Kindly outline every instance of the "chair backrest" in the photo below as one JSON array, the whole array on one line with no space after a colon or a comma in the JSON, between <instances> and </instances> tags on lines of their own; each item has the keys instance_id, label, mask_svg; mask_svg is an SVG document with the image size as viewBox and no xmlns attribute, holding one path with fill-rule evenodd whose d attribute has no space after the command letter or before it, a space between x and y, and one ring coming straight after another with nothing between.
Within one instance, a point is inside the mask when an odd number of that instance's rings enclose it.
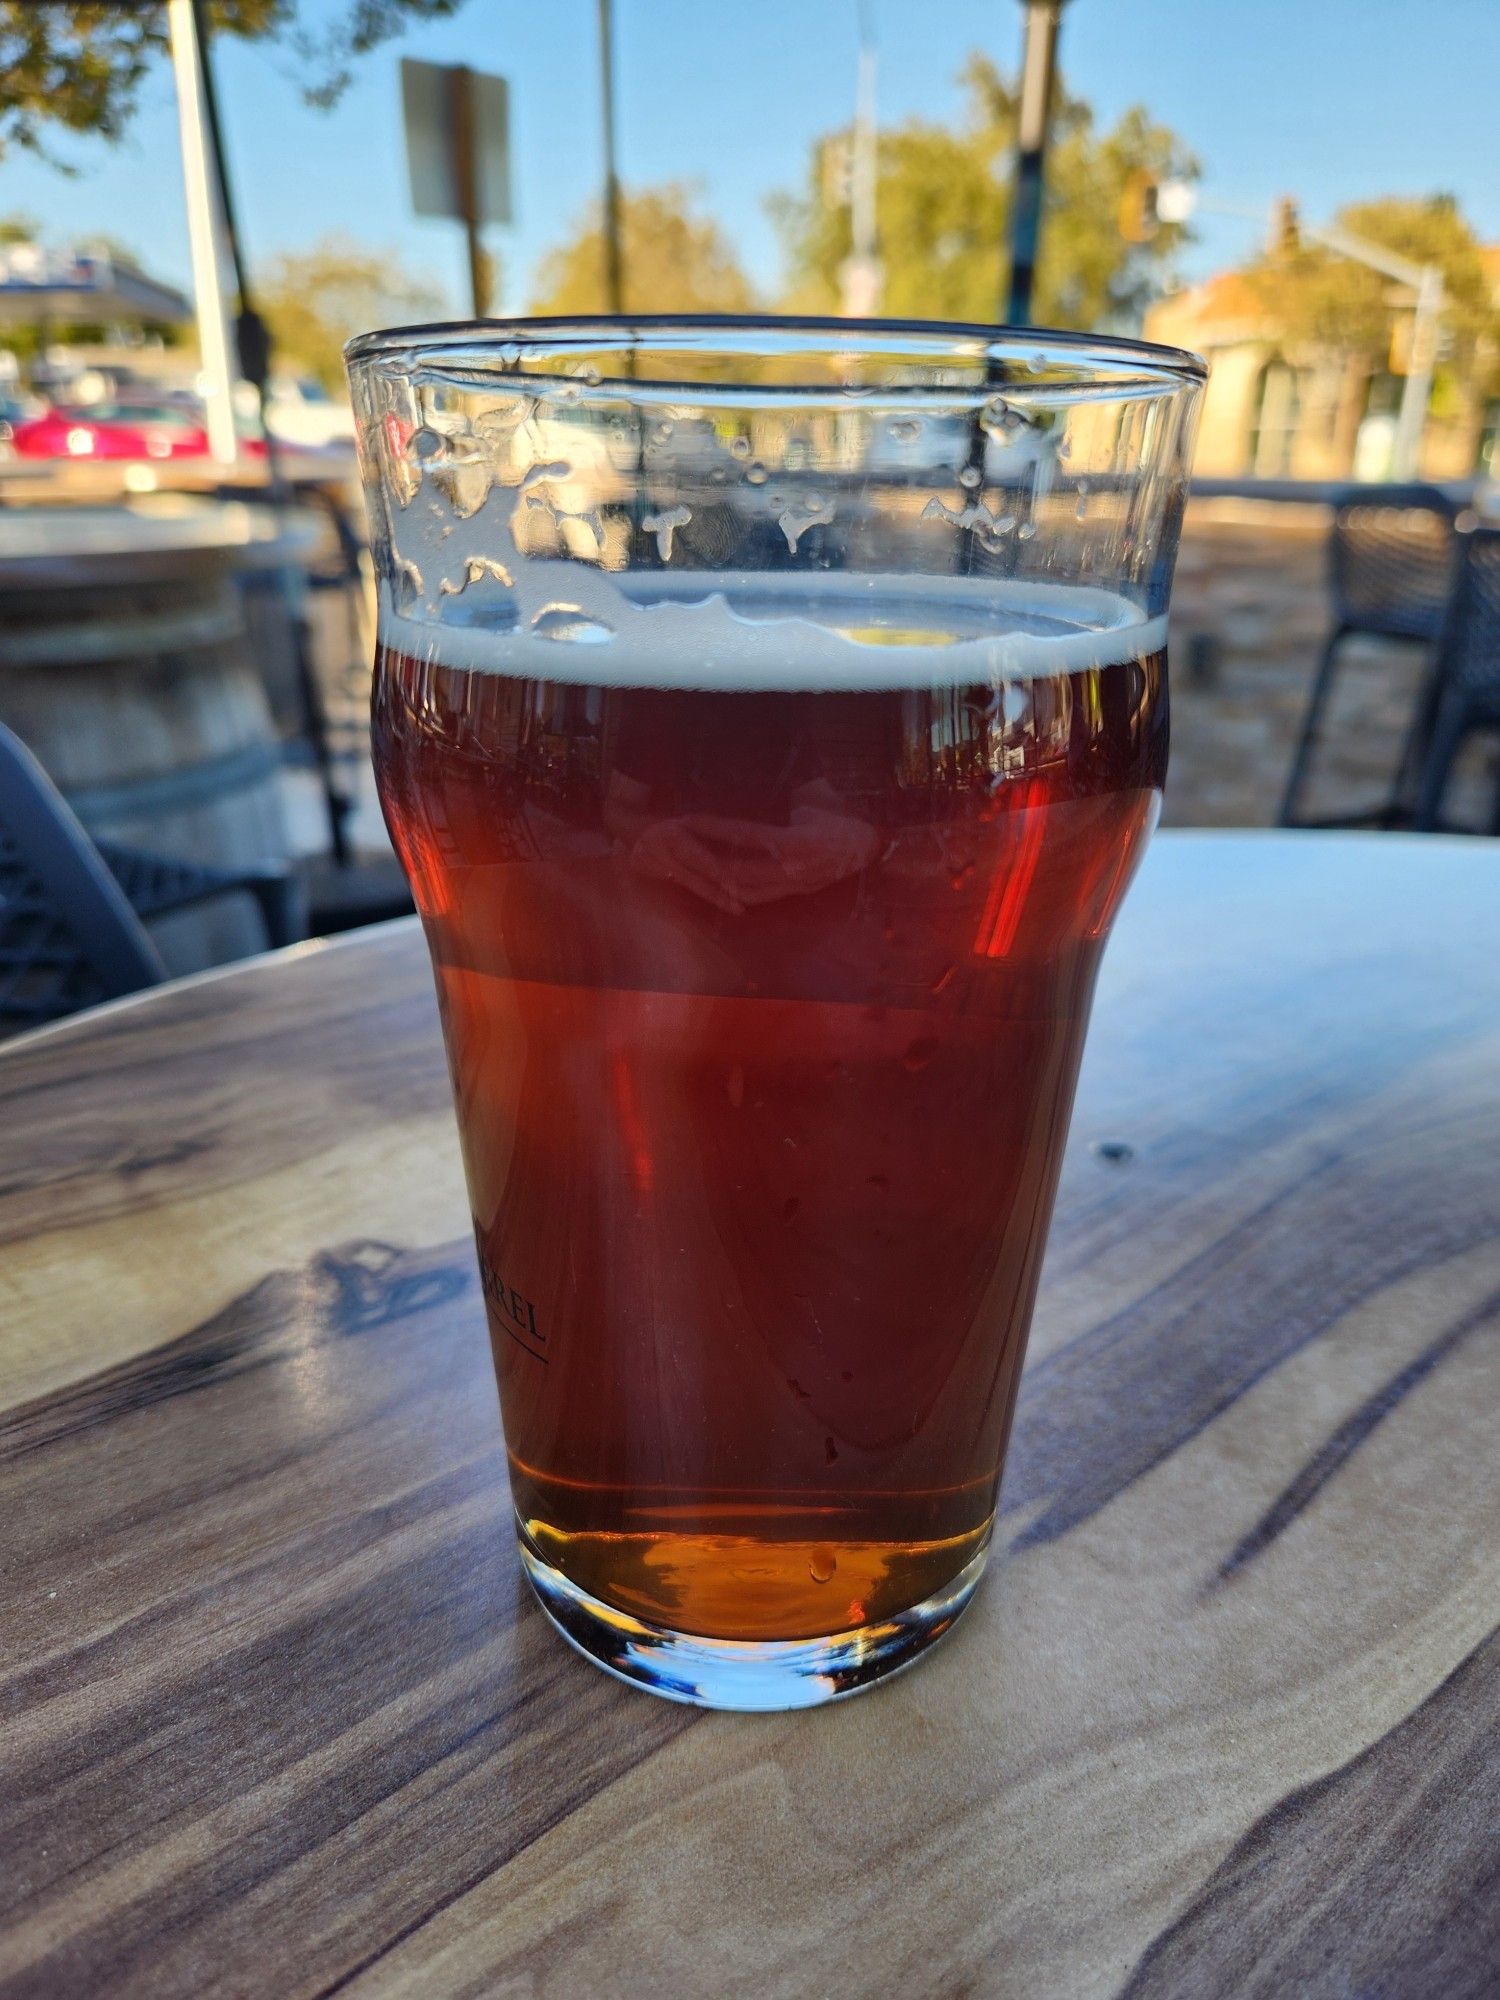
<instances>
[{"instance_id":1,"label":"chair backrest","mask_svg":"<svg viewBox=\"0 0 1500 2000\"><path fill-rule=\"evenodd\" d=\"M1500 526L1466 525L1456 531L1456 552L1450 596L1440 635L1437 669L1440 685L1457 687L1470 695L1480 695L1500 710Z\"/></svg>"},{"instance_id":2,"label":"chair backrest","mask_svg":"<svg viewBox=\"0 0 1500 2000\"><path fill-rule=\"evenodd\" d=\"M1448 592L1456 505L1439 488L1425 484L1347 487L1335 496L1329 567L1337 624L1347 629L1417 639L1435 638L1441 623Z\"/></svg>"},{"instance_id":3,"label":"chair backrest","mask_svg":"<svg viewBox=\"0 0 1500 2000\"><path fill-rule=\"evenodd\" d=\"M0 1035L41 1024L97 1002L146 988L166 978L166 969L142 925L72 811L32 754L9 729L0 723Z\"/></svg>"}]
</instances>

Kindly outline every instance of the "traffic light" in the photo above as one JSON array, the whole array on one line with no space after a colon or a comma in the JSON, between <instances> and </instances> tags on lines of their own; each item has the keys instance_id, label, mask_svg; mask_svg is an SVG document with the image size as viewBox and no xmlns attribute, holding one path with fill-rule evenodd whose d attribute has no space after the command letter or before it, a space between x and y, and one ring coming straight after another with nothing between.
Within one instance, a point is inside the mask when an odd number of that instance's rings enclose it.
<instances>
[{"instance_id":1,"label":"traffic light","mask_svg":"<svg viewBox=\"0 0 1500 2000\"><path fill-rule=\"evenodd\" d=\"M1288 258L1296 255L1301 246L1300 218L1298 202L1292 197L1282 196L1273 205L1271 221L1271 254Z\"/></svg>"},{"instance_id":2,"label":"traffic light","mask_svg":"<svg viewBox=\"0 0 1500 2000\"><path fill-rule=\"evenodd\" d=\"M1125 241L1134 244L1146 243L1155 235L1160 221L1158 209L1158 184L1145 168L1134 168L1127 175L1122 192L1119 216L1120 233Z\"/></svg>"}]
</instances>

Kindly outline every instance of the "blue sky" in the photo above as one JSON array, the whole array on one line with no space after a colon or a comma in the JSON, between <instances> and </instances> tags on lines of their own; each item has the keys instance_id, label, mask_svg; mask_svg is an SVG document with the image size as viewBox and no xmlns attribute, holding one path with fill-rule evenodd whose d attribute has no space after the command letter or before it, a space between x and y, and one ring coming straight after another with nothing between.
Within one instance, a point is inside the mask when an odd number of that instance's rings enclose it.
<instances>
[{"instance_id":1,"label":"blue sky","mask_svg":"<svg viewBox=\"0 0 1500 2000\"><path fill-rule=\"evenodd\" d=\"M1071 88L1088 97L1105 123L1135 101L1176 129L1203 162L1205 194L1260 209L1281 191L1296 194L1314 219L1347 200L1387 192L1455 191L1483 235L1500 240L1496 86L1500 78L1500 0L1069 0L1062 24L1062 61ZM516 223L493 237L506 269L504 308L522 305L528 272L596 192L599 162L595 0L472 0L450 21L420 26L365 60L335 111L321 114L301 104L293 55L277 45L220 44L224 109L249 252L258 259L337 229L396 252L407 266L432 278L460 308L464 271L457 227L410 218L400 131L397 68L401 53L499 71L511 80ZM849 116L853 91L856 0L616 0L620 169L627 186L673 178L694 181L759 283L775 284L778 250L763 198L800 180L810 139ZM58 143L81 171L72 180L13 153L0 168L0 212L27 211L60 240L100 228L131 242L157 274L185 280L187 254L170 83L165 69L146 85L141 114L122 147ZM1011 68L1018 57L1022 12L1014 0L872 0L880 48L880 119L958 116L957 70L975 47ZM1204 216L1184 270L1190 276L1239 258L1254 242L1254 222ZM314 21L333 0L311 0Z\"/></svg>"}]
</instances>

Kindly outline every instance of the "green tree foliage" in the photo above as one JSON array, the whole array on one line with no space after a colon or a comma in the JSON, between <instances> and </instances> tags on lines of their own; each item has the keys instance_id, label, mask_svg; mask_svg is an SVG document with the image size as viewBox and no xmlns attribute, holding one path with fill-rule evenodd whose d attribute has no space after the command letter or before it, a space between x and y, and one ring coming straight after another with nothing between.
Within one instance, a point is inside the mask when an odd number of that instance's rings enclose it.
<instances>
[{"instance_id":1,"label":"green tree foliage","mask_svg":"<svg viewBox=\"0 0 1500 2000\"><path fill-rule=\"evenodd\" d=\"M1290 249L1272 251L1249 267L1247 275L1289 341L1330 348L1378 373L1388 365L1396 323L1414 302L1410 288L1312 241ZM1420 198L1390 196L1345 206L1335 218L1340 229L1418 264L1434 263L1441 269L1444 287L1445 376L1470 380L1477 372L1493 372L1500 339L1500 315L1491 299L1476 236L1451 194Z\"/></svg>"},{"instance_id":2,"label":"green tree foliage","mask_svg":"<svg viewBox=\"0 0 1500 2000\"><path fill-rule=\"evenodd\" d=\"M445 302L430 281L405 275L396 252L384 253L342 236L329 236L303 252L286 254L267 263L257 299L270 331L278 367L308 371L335 392L343 386L342 346L354 333L382 326L428 320L440 315Z\"/></svg>"},{"instance_id":3,"label":"green tree foliage","mask_svg":"<svg viewBox=\"0 0 1500 2000\"><path fill-rule=\"evenodd\" d=\"M623 306L629 312L734 312L747 310L754 304L752 289L725 237L712 221L696 212L691 190L682 184L670 183L622 196ZM531 311L549 314L589 313L607 309L604 236L597 204L567 240L544 257L537 273Z\"/></svg>"},{"instance_id":4,"label":"green tree foliage","mask_svg":"<svg viewBox=\"0 0 1500 2000\"><path fill-rule=\"evenodd\" d=\"M166 8L156 0L121 5L120 0L0 0L0 155L11 145L43 152L48 126L118 140L133 116L143 78L167 51ZM288 41L306 72L305 92L313 102L330 103L348 80L350 62L399 32L409 21L452 14L463 0L342 0L341 10L319 34L305 26L302 0L210 0L208 16L213 29L245 38L280 37Z\"/></svg>"},{"instance_id":5,"label":"green tree foliage","mask_svg":"<svg viewBox=\"0 0 1500 2000\"><path fill-rule=\"evenodd\" d=\"M877 157L878 252L884 271L882 311L899 316L993 320L1001 305L1019 93L986 57L975 54L961 73L967 99L966 116L954 126L913 119L879 134ZM1056 95L1035 306L1039 322L1093 329L1130 317L1159 288L1161 271L1184 236L1180 225L1161 225L1139 245L1123 240L1120 218L1132 180L1189 177L1197 165L1172 133L1135 107L1102 133L1088 104L1069 95L1059 80ZM802 194L775 197L773 208L789 266L789 308L810 311L834 310L840 297L840 270L851 249L849 206L828 170L830 148L848 144L847 131L827 137L815 146Z\"/></svg>"}]
</instances>

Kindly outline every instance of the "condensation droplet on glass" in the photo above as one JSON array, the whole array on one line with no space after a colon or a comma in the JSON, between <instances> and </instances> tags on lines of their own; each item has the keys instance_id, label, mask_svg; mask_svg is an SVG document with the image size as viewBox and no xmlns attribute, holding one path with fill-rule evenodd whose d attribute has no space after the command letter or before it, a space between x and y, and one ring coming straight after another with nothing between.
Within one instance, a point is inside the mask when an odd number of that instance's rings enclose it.
<instances>
[{"instance_id":1,"label":"condensation droplet on glass","mask_svg":"<svg viewBox=\"0 0 1500 2000\"><path fill-rule=\"evenodd\" d=\"M1037 531L1034 522L1028 521L1022 523L1016 531L1017 539L1021 541L1028 541L1034 537Z\"/></svg>"},{"instance_id":2,"label":"condensation droplet on glass","mask_svg":"<svg viewBox=\"0 0 1500 2000\"><path fill-rule=\"evenodd\" d=\"M660 560L664 563L671 559L675 530L687 526L692 520L691 509L682 505L656 513L648 514L643 517L642 528L655 536Z\"/></svg>"},{"instance_id":3,"label":"condensation droplet on glass","mask_svg":"<svg viewBox=\"0 0 1500 2000\"><path fill-rule=\"evenodd\" d=\"M746 482L753 486L763 486L769 478L768 470L762 462L755 460L746 468L745 477Z\"/></svg>"},{"instance_id":4,"label":"condensation droplet on glass","mask_svg":"<svg viewBox=\"0 0 1500 2000\"><path fill-rule=\"evenodd\" d=\"M814 1581L821 1584L831 1581L837 1570L837 1559L834 1550L826 1546L817 1546L809 1554L809 1573Z\"/></svg>"},{"instance_id":5,"label":"condensation droplet on glass","mask_svg":"<svg viewBox=\"0 0 1500 2000\"><path fill-rule=\"evenodd\" d=\"M983 475L979 468L971 465L966 465L959 470L958 477L959 483L965 488L971 490L978 488L982 482Z\"/></svg>"},{"instance_id":6,"label":"condensation droplet on glass","mask_svg":"<svg viewBox=\"0 0 1500 2000\"><path fill-rule=\"evenodd\" d=\"M1015 517L1008 515L1003 515L996 521L994 531L996 537L1007 535L1016 529Z\"/></svg>"},{"instance_id":7,"label":"condensation droplet on glass","mask_svg":"<svg viewBox=\"0 0 1500 2000\"><path fill-rule=\"evenodd\" d=\"M530 397L515 397L503 403L493 405L476 417L474 428L479 435L495 443L504 443L531 416L534 406L534 399Z\"/></svg>"},{"instance_id":8,"label":"condensation droplet on glass","mask_svg":"<svg viewBox=\"0 0 1500 2000\"><path fill-rule=\"evenodd\" d=\"M921 426L919 420L906 418L892 420L889 426L889 434L899 442L913 442L921 435Z\"/></svg>"},{"instance_id":9,"label":"condensation droplet on glass","mask_svg":"<svg viewBox=\"0 0 1500 2000\"><path fill-rule=\"evenodd\" d=\"M493 471L489 463L481 459L445 467L433 475L448 499L452 511L462 519L469 519L483 507L489 496L493 482Z\"/></svg>"},{"instance_id":10,"label":"condensation droplet on glass","mask_svg":"<svg viewBox=\"0 0 1500 2000\"><path fill-rule=\"evenodd\" d=\"M1037 373L1044 372L1048 365L1048 358L1044 351L1035 351L1031 358L1031 366L1033 371Z\"/></svg>"},{"instance_id":11,"label":"condensation droplet on glass","mask_svg":"<svg viewBox=\"0 0 1500 2000\"><path fill-rule=\"evenodd\" d=\"M565 480L571 476L573 466L568 462L559 460L534 465L528 468L519 484L523 492L541 483Z\"/></svg>"},{"instance_id":12,"label":"condensation droplet on glass","mask_svg":"<svg viewBox=\"0 0 1500 2000\"><path fill-rule=\"evenodd\" d=\"M656 441L663 442L671 436L674 429L674 425L671 419L663 419L654 426L653 436Z\"/></svg>"},{"instance_id":13,"label":"condensation droplet on glass","mask_svg":"<svg viewBox=\"0 0 1500 2000\"><path fill-rule=\"evenodd\" d=\"M779 514L778 523L787 541L789 552L795 553L801 536L812 526L830 524L834 518L835 509L831 501L825 502L818 496L810 495L804 505L799 508L787 508ZM819 502L815 507L812 503L815 499Z\"/></svg>"},{"instance_id":14,"label":"condensation droplet on glass","mask_svg":"<svg viewBox=\"0 0 1500 2000\"><path fill-rule=\"evenodd\" d=\"M488 557L470 556L466 562L463 576L458 582L446 577L439 582L439 594L447 596L460 595L470 586L487 579L512 588L514 579L502 563Z\"/></svg>"},{"instance_id":15,"label":"condensation droplet on glass","mask_svg":"<svg viewBox=\"0 0 1500 2000\"><path fill-rule=\"evenodd\" d=\"M532 618L530 630L535 637L558 642L592 644L602 643L614 638L613 628L603 621L589 616L578 606L559 603L545 607Z\"/></svg>"},{"instance_id":16,"label":"condensation droplet on glass","mask_svg":"<svg viewBox=\"0 0 1500 2000\"><path fill-rule=\"evenodd\" d=\"M434 459L443 451L444 440L441 434L428 426L423 426L414 431L410 440L409 450L417 459L425 463Z\"/></svg>"},{"instance_id":17,"label":"condensation droplet on glass","mask_svg":"<svg viewBox=\"0 0 1500 2000\"><path fill-rule=\"evenodd\" d=\"M584 362L573 370L574 377L586 386L595 387L600 383L601 377L599 369L592 363Z\"/></svg>"},{"instance_id":18,"label":"condensation droplet on glass","mask_svg":"<svg viewBox=\"0 0 1500 2000\"><path fill-rule=\"evenodd\" d=\"M729 448L731 452L736 458L743 459L748 457L751 449L749 440L743 436L737 436L731 440Z\"/></svg>"}]
</instances>

